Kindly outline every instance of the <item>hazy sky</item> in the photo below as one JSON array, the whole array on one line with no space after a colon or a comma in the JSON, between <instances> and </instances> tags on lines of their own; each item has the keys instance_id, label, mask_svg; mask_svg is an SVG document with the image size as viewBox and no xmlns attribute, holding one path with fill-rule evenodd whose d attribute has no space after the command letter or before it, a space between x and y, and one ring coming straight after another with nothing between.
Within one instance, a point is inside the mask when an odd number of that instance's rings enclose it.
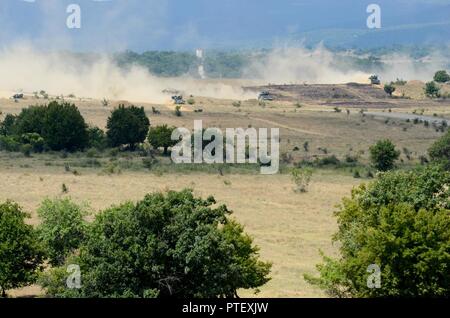
<instances>
[{"instance_id":1,"label":"hazy sky","mask_svg":"<svg viewBox=\"0 0 450 318\"><path fill-rule=\"evenodd\" d=\"M139 51L155 49L168 49L185 50L197 47L214 48L232 48L245 46L276 45L294 39L302 39L302 33L333 29L356 29L367 30L366 23L367 16L366 7L371 3L378 3L382 9L382 28L390 28L407 25L426 25L432 23L446 23L449 28L450 0L254 0L96 0L0 0L0 47L19 42L32 43L35 47L81 50L119 50L130 49ZM66 22L68 15L66 9L71 2L81 6L81 29L67 29Z\"/></svg>"}]
</instances>

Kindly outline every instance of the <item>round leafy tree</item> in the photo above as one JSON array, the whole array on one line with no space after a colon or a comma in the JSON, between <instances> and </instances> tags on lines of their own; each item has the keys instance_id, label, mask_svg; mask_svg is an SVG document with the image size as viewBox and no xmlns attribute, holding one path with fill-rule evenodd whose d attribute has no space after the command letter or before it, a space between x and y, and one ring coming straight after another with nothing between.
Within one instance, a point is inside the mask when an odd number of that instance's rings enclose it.
<instances>
[{"instance_id":1,"label":"round leafy tree","mask_svg":"<svg viewBox=\"0 0 450 318\"><path fill-rule=\"evenodd\" d=\"M6 290L21 287L33 282L36 278L37 271L39 270L43 259L43 254L32 226L25 224L24 220L30 216L27 213L23 212L19 206L12 202L8 201L0 205L0 281L1 297L6 297Z\"/></svg>"},{"instance_id":2,"label":"round leafy tree","mask_svg":"<svg viewBox=\"0 0 450 318\"><path fill-rule=\"evenodd\" d=\"M424 89L425 95L430 98L439 97L440 95L440 87L433 81L429 82L427 82Z\"/></svg>"},{"instance_id":3,"label":"round leafy tree","mask_svg":"<svg viewBox=\"0 0 450 318\"><path fill-rule=\"evenodd\" d=\"M400 152L395 149L395 145L389 140L388 139L384 140L380 140L374 145L370 147L370 156L373 166L380 171L387 171L393 169L395 161L399 158Z\"/></svg>"},{"instance_id":4,"label":"round leafy tree","mask_svg":"<svg viewBox=\"0 0 450 318\"><path fill-rule=\"evenodd\" d=\"M68 103L59 103L55 101L48 104L44 122L43 125L43 131L41 135L51 150L67 150L71 151L84 149L88 143L88 137L87 126L84 119L75 105Z\"/></svg>"},{"instance_id":5,"label":"round leafy tree","mask_svg":"<svg viewBox=\"0 0 450 318\"><path fill-rule=\"evenodd\" d=\"M142 143L145 139L149 130L150 122L146 115L143 107L138 107L134 106L126 107L124 105L120 105L119 107L113 110L107 122L107 136L111 146L116 147L128 145L133 151L138 143Z\"/></svg>"},{"instance_id":6,"label":"round leafy tree","mask_svg":"<svg viewBox=\"0 0 450 318\"><path fill-rule=\"evenodd\" d=\"M65 277L63 269L55 269L43 285L51 296L62 297L173 297L181 298L202 297L236 297L238 289L258 288L267 282L271 265L258 260L258 249L253 245L250 237L244 234L242 226L227 217L231 212L224 206L215 206L215 200L211 197L206 200L194 197L190 189L179 192L174 192L150 194L137 204L127 203L113 207L100 213L90 227L86 239L80 247L79 256L74 256L69 262L80 266L82 278L82 287L75 295L73 290L64 289Z\"/></svg>"},{"instance_id":7,"label":"round leafy tree","mask_svg":"<svg viewBox=\"0 0 450 318\"><path fill-rule=\"evenodd\" d=\"M450 80L450 75L444 70L439 70L441 71L437 71L434 76L434 81L439 82L437 83L442 83L449 82Z\"/></svg>"},{"instance_id":8,"label":"round leafy tree","mask_svg":"<svg viewBox=\"0 0 450 318\"><path fill-rule=\"evenodd\" d=\"M340 297L450 297L450 278L449 274L450 260L450 174L434 166L407 172L389 172L382 174L380 178L367 186L363 185L353 190L351 198L345 198L336 214L338 221L339 229L334 238L340 245L340 258L335 259L324 256L324 263L317 265L321 277L305 276L306 280L321 287L330 295ZM378 273L373 276L377 268Z\"/></svg>"},{"instance_id":9,"label":"round leafy tree","mask_svg":"<svg viewBox=\"0 0 450 318\"><path fill-rule=\"evenodd\" d=\"M384 87L384 91L388 94L390 95L388 96L393 96L391 95L395 92L396 88L393 83L389 83L391 84L385 84Z\"/></svg>"},{"instance_id":10,"label":"round leafy tree","mask_svg":"<svg viewBox=\"0 0 450 318\"><path fill-rule=\"evenodd\" d=\"M164 126L159 126L150 128L150 130L148 134L148 141L155 149L159 148L163 148L164 149L164 153L166 156L168 152L168 148L174 146L177 142L178 141L173 141L171 138L172 133L175 128L176 127L169 127L166 125L162 125Z\"/></svg>"}]
</instances>

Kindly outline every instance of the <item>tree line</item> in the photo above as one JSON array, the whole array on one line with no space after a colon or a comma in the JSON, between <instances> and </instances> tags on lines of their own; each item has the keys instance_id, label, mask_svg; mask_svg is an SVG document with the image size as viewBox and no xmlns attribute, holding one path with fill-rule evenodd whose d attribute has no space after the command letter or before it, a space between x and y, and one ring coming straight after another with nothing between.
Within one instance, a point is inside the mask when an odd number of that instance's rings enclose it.
<instances>
[{"instance_id":1,"label":"tree line","mask_svg":"<svg viewBox=\"0 0 450 318\"><path fill-rule=\"evenodd\" d=\"M108 147L119 147L124 149L133 150L147 139L154 148L163 148L165 153L174 143L170 138L173 128L165 125L150 128L150 122L143 107L120 105L112 111L107 121L106 132L98 127L88 125L77 107L72 103L53 101L46 105L38 105L25 108L17 115L7 114L0 124L0 150L13 151L21 151L28 155L32 152L38 153L46 151L82 151L88 148L95 148L102 150Z\"/></svg>"}]
</instances>

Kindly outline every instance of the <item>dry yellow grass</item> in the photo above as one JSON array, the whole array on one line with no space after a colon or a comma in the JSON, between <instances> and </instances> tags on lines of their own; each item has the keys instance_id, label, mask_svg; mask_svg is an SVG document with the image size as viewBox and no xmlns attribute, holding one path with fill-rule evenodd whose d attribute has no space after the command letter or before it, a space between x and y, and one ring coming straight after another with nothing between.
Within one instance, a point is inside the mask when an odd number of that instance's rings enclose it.
<instances>
[{"instance_id":1,"label":"dry yellow grass","mask_svg":"<svg viewBox=\"0 0 450 318\"><path fill-rule=\"evenodd\" d=\"M68 195L78 202L87 201L97 211L126 200L139 200L147 193L155 191L178 190L188 187L193 188L196 194L203 196L214 195L220 203L225 203L234 212L233 216L245 226L247 232L255 238L255 243L260 246L262 259L273 262L272 281L262 288L259 296L270 297L316 297L324 296L322 292L308 285L303 279L303 273L313 273L315 264L320 260L318 250L321 249L328 253L334 253L335 249L331 244L330 236L337 229L332 213L336 204L340 202L341 197L348 195L350 190L357 182L353 178L326 172L319 172L314 176L309 193L297 194L293 192L291 179L286 175L265 176L259 175L224 175L199 174L191 175L169 174L159 176L149 173L141 173L125 172L119 175L101 176L94 171L85 170L80 177L65 173L60 168L50 167L32 170L20 168L10 169L0 166L0 201L11 199L18 202L27 210L32 212L32 223L38 223L35 211L44 197L55 197L61 195L61 186L64 182L70 190ZM19 295L33 294L28 288L14 294ZM241 295L254 296L246 291ZM39 290L34 287L33 291Z\"/></svg>"},{"instance_id":2,"label":"dry yellow grass","mask_svg":"<svg viewBox=\"0 0 450 318\"><path fill-rule=\"evenodd\" d=\"M261 249L262 259L273 262L272 280L262 288L259 297L323 297L322 291L312 287L304 281L303 274L315 272L315 264L320 261L319 248L328 254L336 254L336 248L331 243L331 236L336 230L336 223L332 213L343 196L348 196L352 187L360 182L349 175L330 170L316 172L308 193L298 195L292 191L292 183L288 175L263 176L250 174L221 176L203 173L178 174L172 173L159 176L143 170L136 172L125 170L121 175L99 175L100 170L79 168L80 176L65 172L61 164L65 160L58 159L60 165L46 166L45 162L54 160L43 155L26 158L22 156L0 153L0 201L12 198L33 214L32 223L37 224L36 209L45 196L53 197L61 195L61 187L63 183L68 187L70 196L77 201L88 201L93 209L97 211L126 200L140 200L146 193L170 189L179 190L186 187L194 188L196 194L204 196L213 195L235 212L234 217L246 227L246 231L255 238L255 242ZM166 104L134 103L144 106L153 125L166 124L192 128L194 119L202 119L205 127L279 127L281 135L281 151L290 153L295 161L316 156L324 156L323 148L342 159L347 154L358 155L363 162L367 160L369 146L381 138L390 138L400 149L407 147L416 161L441 134L430 127L392 120L388 123L370 116L362 117L358 108L351 108L351 113L347 117L345 104L341 106L342 113L335 113L332 106L312 102L304 103L300 109L292 103L282 102L267 102L265 107L261 107L256 100L241 101L241 107L234 107L231 100L195 97L196 105L183 105L183 117L176 117L173 113L173 106ZM74 99L76 104L89 123L104 128L111 110L121 102L113 100L108 107L103 107L100 101L88 99ZM415 108L425 108L427 115L432 111L444 115L449 115L448 103L396 100L388 100L393 104L392 111L412 112ZM15 113L31 104L47 102L28 97L17 102L0 98L2 114ZM40 293L39 287L34 286L12 293L15 297ZM406 86L409 94L419 97L422 86L413 84ZM308 153L303 150L304 141L309 141L310 149ZM152 115L152 106L161 111L160 115ZM203 113L193 113L193 109L202 109ZM245 290L241 295L254 296Z\"/></svg>"}]
</instances>

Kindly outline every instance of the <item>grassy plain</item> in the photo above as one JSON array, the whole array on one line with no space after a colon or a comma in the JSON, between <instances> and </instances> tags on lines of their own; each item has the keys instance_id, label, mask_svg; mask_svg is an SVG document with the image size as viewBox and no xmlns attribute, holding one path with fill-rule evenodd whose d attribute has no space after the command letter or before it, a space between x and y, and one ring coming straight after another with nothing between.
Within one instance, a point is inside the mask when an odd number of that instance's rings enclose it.
<instances>
[{"instance_id":1,"label":"grassy plain","mask_svg":"<svg viewBox=\"0 0 450 318\"><path fill-rule=\"evenodd\" d=\"M259 175L256 169L230 169L222 175L213 170L171 168L168 158L159 158L162 166L149 170L143 164L142 157L137 154L121 154L113 157L107 153L77 153L64 156L58 153L34 154L29 158L20 153L0 152L0 201L8 199L16 201L32 214L31 223L38 224L36 209L44 197L70 196L76 201L89 203L94 212L127 200L139 200L147 193L155 191L178 190L189 187L202 196L211 195L234 211L233 216L242 223L260 248L261 258L273 262L272 279L257 296L270 297L323 297L323 293L304 282L303 273L314 273L316 263L320 261L319 249L334 256L338 248L331 243L331 236L337 230L333 212L343 196L349 196L351 188L366 180L353 178L351 169L330 167L315 169L309 192L302 194L295 193L286 167L298 162L335 155L343 162L346 156L356 157L361 165L368 165L368 147L379 139L389 138L402 150L401 165L407 167L418 162L436 138L443 134L434 127L402 120L381 118L362 114L360 110L411 113L419 109L426 115L450 119L450 104L449 100L431 101L419 95L423 85L414 82L398 90L410 94L410 98L383 98L379 88L366 88L358 90L353 87L323 86L317 97L308 98L303 91L298 94L286 93L287 98L261 104L256 100L244 100L238 105L236 100L224 100L194 96L195 104L182 106L182 117L175 116L169 97L166 104L133 103L144 106L153 126L161 124L192 128L194 119L202 119L204 127L248 127L281 128L281 152L285 154L282 173L270 176ZM111 110L120 103L130 104L125 101L113 101L107 106L102 105L101 101L83 98L67 99L75 103L90 124L104 128ZM4 114L17 113L25 106L47 102L27 95L26 99L15 102L9 99L0 99L0 111ZM37 285L10 293L16 296L36 295L42 293ZM109 171L112 163L120 167L120 171ZM68 194L61 193L62 183L68 187ZM250 291L242 291L242 296L254 296ZM336 90L346 91L341 96L333 95ZM161 113L153 114L152 107ZM308 142L308 152L303 146Z\"/></svg>"}]
</instances>

